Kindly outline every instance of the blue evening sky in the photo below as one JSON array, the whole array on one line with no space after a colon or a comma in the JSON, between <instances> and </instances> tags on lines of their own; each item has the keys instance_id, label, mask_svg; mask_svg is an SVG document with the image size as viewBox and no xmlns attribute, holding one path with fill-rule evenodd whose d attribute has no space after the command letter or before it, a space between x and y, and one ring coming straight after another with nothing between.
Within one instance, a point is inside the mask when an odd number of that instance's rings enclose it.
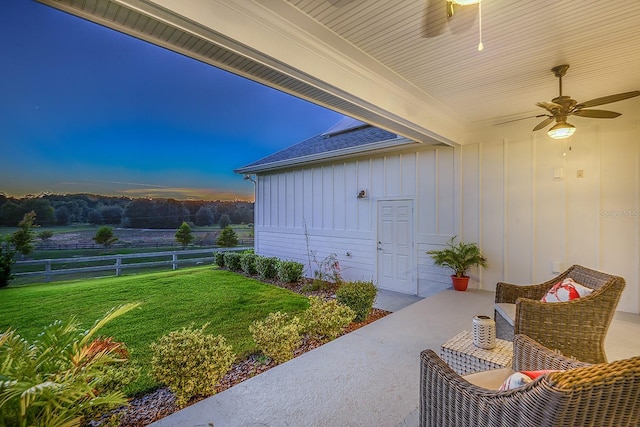
<instances>
[{"instance_id":1,"label":"blue evening sky","mask_svg":"<svg viewBox=\"0 0 640 427\"><path fill-rule=\"evenodd\" d=\"M233 170L326 130L343 117L339 114L148 43L103 27L30 0L5 0L0 18L0 193L15 196L45 192L60 193L92 193L96 194L204 199L253 199L253 184L234 174Z\"/></svg>"}]
</instances>

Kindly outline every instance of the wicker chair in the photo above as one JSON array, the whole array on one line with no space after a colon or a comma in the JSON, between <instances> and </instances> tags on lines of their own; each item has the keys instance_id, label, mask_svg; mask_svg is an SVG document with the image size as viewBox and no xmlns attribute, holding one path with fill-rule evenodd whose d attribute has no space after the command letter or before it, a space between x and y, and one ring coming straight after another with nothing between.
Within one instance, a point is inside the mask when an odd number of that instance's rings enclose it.
<instances>
[{"instance_id":1,"label":"wicker chair","mask_svg":"<svg viewBox=\"0 0 640 427\"><path fill-rule=\"evenodd\" d=\"M559 351L563 354L589 363L602 363L607 361L604 349L604 339L618 302L625 285L623 278L594 270L578 265L574 265L556 278L537 285L517 285L499 282L496 287L495 306L496 336L501 339L512 340L515 334L523 334L552 349ZM547 303L539 301L552 286L567 277L594 290L589 296L567 302Z\"/></svg>"},{"instance_id":2,"label":"wicker chair","mask_svg":"<svg viewBox=\"0 0 640 427\"><path fill-rule=\"evenodd\" d=\"M557 426L570 427L597 426L638 427L640 423L640 356L610 363L592 365L571 359L554 352L523 335L516 335L514 339L514 349L513 370L526 370L558 369L563 371L549 373L518 389L506 391L491 390L474 385L456 373L432 349L421 352L420 403L420 427L452 427ZM504 380L512 371L501 369L480 374L501 374Z\"/></svg>"}]
</instances>

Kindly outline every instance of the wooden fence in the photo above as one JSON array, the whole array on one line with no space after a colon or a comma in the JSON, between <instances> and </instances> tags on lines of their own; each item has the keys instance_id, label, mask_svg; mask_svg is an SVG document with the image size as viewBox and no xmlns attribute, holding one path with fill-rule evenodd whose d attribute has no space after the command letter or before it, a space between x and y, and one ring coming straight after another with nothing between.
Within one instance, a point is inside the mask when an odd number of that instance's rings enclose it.
<instances>
[{"instance_id":1,"label":"wooden fence","mask_svg":"<svg viewBox=\"0 0 640 427\"><path fill-rule=\"evenodd\" d=\"M23 269L33 270L33 266L42 266L44 269L15 273L15 277L44 276L47 283L51 282L54 276L63 275L88 273L92 272L113 270L116 277L120 276L123 270L150 267L171 266L171 270L176 270L180 264L201 264L205 262L213 262L215 252L226 251L242 251L253 248L249 247L235 247L233 248L216 248L157 252L128 254L50 259L19 261L15 264L16 270ZM79 267L68 268L67 265L96 264Z\"/></svg>"},{"instance_id":2,"label":"wooden fence","mask_svg":"<svg viewBox=\"0 0 640 427\"><path fill-rule=\"evenodd\" d=\"M38 250L72 250L95 249L104 249L104 245L93 243L61 243L48 241L36 242L33 249ZM124 248L156 248L160 247L171 248L171 247L182 248L181 244L175 241L161 241L153 242L142 241L138 242L116 242L110 246L111 249ZM242 246L253 246L253 238L239 239L238 245ZM197 244L194 246L213 246L210 244Z\"/></svg>"}]
</instances>

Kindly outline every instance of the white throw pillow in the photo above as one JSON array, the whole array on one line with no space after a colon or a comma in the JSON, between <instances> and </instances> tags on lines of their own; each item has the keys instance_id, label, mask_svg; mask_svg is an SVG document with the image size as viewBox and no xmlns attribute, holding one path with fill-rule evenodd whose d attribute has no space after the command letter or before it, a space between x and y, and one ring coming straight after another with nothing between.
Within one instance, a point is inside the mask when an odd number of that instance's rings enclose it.
<instances>
[{"instance_id":1,"label":"white throw pillow","mask_svg":"<svg viewBox=\"0 0 640 427\"><path fill-rule=\"evenodd\" d=\"M507 378L499 388L500 391L511 390L521 387L533 381L539 377L548 373L553 372L559 372L556 370L541 370L537 371L522 371L516 372Z\"/></svg>"}]
</instances>

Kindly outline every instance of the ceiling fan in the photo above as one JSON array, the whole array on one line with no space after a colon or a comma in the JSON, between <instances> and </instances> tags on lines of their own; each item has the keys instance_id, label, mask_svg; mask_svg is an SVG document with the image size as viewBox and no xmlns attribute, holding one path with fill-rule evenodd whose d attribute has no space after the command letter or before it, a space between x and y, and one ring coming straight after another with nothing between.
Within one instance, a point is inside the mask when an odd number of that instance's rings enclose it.
<instances>
[{"instance_id":1,"label":"ceiling fan","mask_svg":"<svg viewBox=\"0 0 640 427\"><path fill-rule=\"evenodd\" d=\"M580 103L568 96L562 94L562 79L570 65L565 65L554 66L551 70L559 80L559 96L555 98L550 102L538 102L536 105L545 109L548 114L542 114L535 117L547 117L534 128L533 131L540 130L555 121L557 123L548 130L548 134L551 138L558 139L566 138L572 135L576 131L576 127L567 122L567 118L572 115L589 118L616 118L622 114L613 111L588 109L587 108L620 101L640 95L640 91L633 91L616 94L594 99Z\"/></svg>"}]
</instances>

